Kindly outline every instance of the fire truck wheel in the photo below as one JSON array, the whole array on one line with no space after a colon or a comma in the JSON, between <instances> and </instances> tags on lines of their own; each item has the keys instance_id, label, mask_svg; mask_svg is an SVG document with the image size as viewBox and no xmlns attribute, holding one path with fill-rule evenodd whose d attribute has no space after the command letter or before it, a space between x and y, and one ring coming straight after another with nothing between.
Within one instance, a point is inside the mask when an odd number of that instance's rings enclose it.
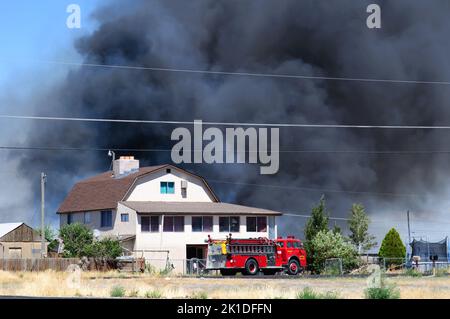
<instances>
[{"instance_id":1,"label":"fire truck wheel","mask_svg":"<svg viewBox=\"0 0 450 319\"><path fill-rule=\"evenodd\" d=\"M288 268L287 270L289 275L297 275L300 271L300 266L297 260L293 259L291 260L290 260L288 264Z\"/></svg>"},{"instance_id":2,"label":"fire truck wheel","mask_svg":"<svg viewBox=\"0 0 450 319\"><path fill-rule=\"evenodd\" d=\"M237 271L233 269L221 269L220 272L222 276L232 276L236 275Z\"/></svg>"},{"instance_id":3,"label":"fire truck wheel","mask_svg":"<svg viewBox=\"0 0 450 319\"><path fill-rule=\"evenodd\" d=\"M259 271L259 266L256 260L254 259L248 259L245 265L245 274L248 275L252 275L250 276L256 275Z\"/></svg>"}]
</instances>

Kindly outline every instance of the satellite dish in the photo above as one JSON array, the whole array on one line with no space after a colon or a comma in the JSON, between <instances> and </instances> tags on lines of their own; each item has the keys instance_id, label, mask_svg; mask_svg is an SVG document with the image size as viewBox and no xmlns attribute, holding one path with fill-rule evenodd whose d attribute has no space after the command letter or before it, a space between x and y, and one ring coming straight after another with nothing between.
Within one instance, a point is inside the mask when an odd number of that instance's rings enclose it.
<instances>
[{"instance_id":1,"label":"satellite dish","mask_svg":"<svg viewBox=\"0 0 450 319\"><path fill-rule=\"evenodd\" d=\"M96 240L97 239L100 237L100 231L98 229L94 229L93 232L93 234Z\"/></svg>"}]
</instances>

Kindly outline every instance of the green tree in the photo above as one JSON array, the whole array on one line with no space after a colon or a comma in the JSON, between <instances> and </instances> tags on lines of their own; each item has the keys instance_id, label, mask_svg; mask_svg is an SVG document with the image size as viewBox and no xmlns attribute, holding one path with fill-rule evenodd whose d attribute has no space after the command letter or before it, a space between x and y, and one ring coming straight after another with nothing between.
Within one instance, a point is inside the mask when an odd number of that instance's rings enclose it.
<instances>
[{"instance_id":1,"label":"green tree","mask_svg":"<svg viewBox=\"0 0 450 319\"><path fill-rule=\"evenodd\" d=\"M335 223L332 230L333 230L334 233L337 233L342 234L342 231L340 226L335 222Z\"/></svg>"},{"instance_id":2,"label":"green tree","mask_svg":"<svg viewBox=\"0 0 450 319\"><path fill-rule=\"evenodd\" d=\"M321 231L328 230L328 225L329 221L328 214L326 208L324 195L322 195L318 204L318 205L312 208L311 216L308 220L306 224L305 231L305 238L306 242L313 240L317 233Z\"/></svg>"},{"instance_id":3,"label":"green tree","mask_svg":"<svg viewBox=\"0 0 450 319\"><path fill-rule=\"evenodd\" d=\"M68 258L79 257L84 257L89 255L91 250L91 246L93 242L93 234L91 230L84 225L77 223L72 224L67 224L60 228L60 237L63 241L64 247L63 256Z\"/></svg>"},{"instance_id":4,"label":"green tree","mask_svg":"<svg viewBox=\"0 0 450 319\"><path fill-rule=\"evenodd\" d=\"M311 243L317 234L322 231L327 231L329 228L329 222L324 195L322 195L318 204L318 205L312 208L311 217L307 221L305 228L305 239L304 246L306 251L307 257L307 262L310 268L314 273L314 254L313 247Z\"/></svg>"},{"instance_id":5,"label":"green tree","mask_svg":"<svg viewBox=\"0 0 450 319\"><path fill-rule=\"evenodd\" d=\"M358 266L358 256L355 247L350 243L339 233L337 233L332 230L327 230L318 232L310 244L313 252L311 265L313 270L318 273L322 271L326 260L332 258L340 258L342 261L342 266L344 271L348 271Z\"/></svg>"},{"instance_id":6,"label":"green tree","mask_svg":"<svg viewBox=\"0 0 450 319\"><path fill-rule=\"evenodd\" d=\"M402 263L405 257L406 253L406 248L401 239L399 234L395 228L391 228L382 241L381 246L379 252L379 256L387 259L389 264L397 264Z\"/></svg>"},{"instance_id":7,"label":"green tree","mask_svg":"<svg viewBox=\"0 0 450 319\"><path fill-rule=\"evenodd\" d=\"M348 222L350 233L349 237L351 241L357 248L359 255L363 252L368 250L376 245L375 238L374 236L370 235L368 231L370 220L366 213L363 205L359 204L353 204L350 211L350 218Z\"/></svg>"}]
</instances>

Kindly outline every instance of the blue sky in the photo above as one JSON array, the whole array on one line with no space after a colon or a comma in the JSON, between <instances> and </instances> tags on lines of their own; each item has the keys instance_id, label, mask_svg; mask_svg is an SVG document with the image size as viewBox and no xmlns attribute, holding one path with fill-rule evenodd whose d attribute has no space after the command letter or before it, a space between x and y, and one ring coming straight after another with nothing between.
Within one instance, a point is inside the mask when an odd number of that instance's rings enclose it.
<instances>
[{"instance_id":1,"label":"blue sky","mask_svg":"<svg viewBox=\"0 0 450 319\"><path fill-rule=\"evenodd\" d=\"M28 114L32 113L34 99L30 99L36 92L45 91L46 87L65 75L70 68L62 65L38 63L47 60L76 61L80 59L73 47L74 40L85 34L92 32L96 26L90 16L99 5L110 0L1 0L0 7L0 114ZM0 162L4 163L0 168L1 182L0 204L8 209L1 211L7 215L0 222L19 221L24 221L34 226L39 224L39 202L34 202L32 195L40 188L35 177L28 179L20 176L18 172L18 161L9 157L7 152L0 152ZM27 134L23 127L24 123L20 121L2 121L0 127L0 144L5 145L18 144ZM66 20L69 15L66 11L67 6L72 3L80 4L81 9L82 29L67 29ZM55 215L50 207L56 205L49 200L47 214L50 223L56 223Z\"/></svg>"},{"instance_id":2,"label":"blue sky","mask_svg":"<svg viewBox=\"0 0 450 319\"><path fill-rule=\"evenodd\" d=\"M0 36L1 42L0 53L1 57L0 64L0 90L5 81L11 81L18 74L28 74L43 67L36 60L49 60L58 58L62 60L68 60L76 58L73 48L73 40L82 35L91 31L96 26L90 17L93 10L106 0L74 0L68 1L42 0L38 1L32 0L2 0L0 7ZM69 15L66 11L67 6L73 3L80 5L82 18L82 29L67 29L66 20Z\"/></svg>"}]
</instances>

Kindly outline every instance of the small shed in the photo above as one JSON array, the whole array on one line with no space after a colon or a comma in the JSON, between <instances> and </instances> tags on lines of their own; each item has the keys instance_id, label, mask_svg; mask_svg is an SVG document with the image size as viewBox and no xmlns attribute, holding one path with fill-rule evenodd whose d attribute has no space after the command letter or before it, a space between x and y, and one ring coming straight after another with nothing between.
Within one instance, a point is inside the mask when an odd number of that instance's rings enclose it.
<instances>
[{"instance_id":1,"label":"small shed","mask_svg":"<svg viewBox=\"0 0 450 319\"><path fill-rule=\"evenodd\" d=\"M0 223L0 258L11 259L34 258L41 258L41 236L37 231L24 223ZM45 251L47 251L48 242L45 242Z\"/></svg>"}]
</instances>

